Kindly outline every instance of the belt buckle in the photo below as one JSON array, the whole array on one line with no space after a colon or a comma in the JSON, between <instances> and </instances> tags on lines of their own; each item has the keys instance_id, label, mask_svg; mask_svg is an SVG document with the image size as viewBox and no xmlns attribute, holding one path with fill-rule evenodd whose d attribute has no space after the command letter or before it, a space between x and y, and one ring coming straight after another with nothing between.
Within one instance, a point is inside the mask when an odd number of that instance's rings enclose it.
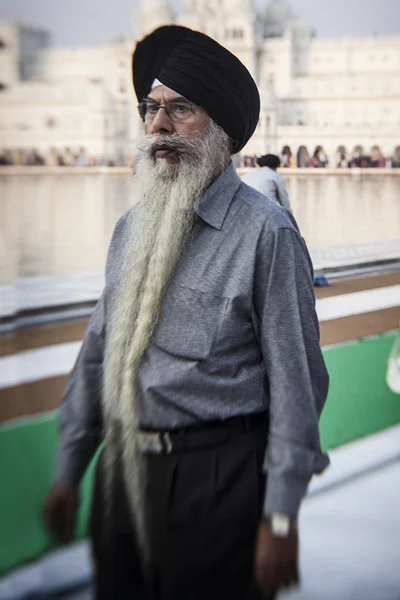
<instances>
[{"instance_id":1,"label":"belt buckle","mask_svg":"<svg viewBox=\"0 0 400 600\"><path fill-rule=\"evenodd\" d=\"M139 431L139 446L141 450L145 453L156 454L161 454L163 451L163 445L159 433L151 432L147 432Z\"/></svg>"},{"instance_id":2,"label":"belt buckle","mask_svg":"<svg viewBox=\"0 0 400 600\"><path fill-rule=\"evenodd\" d=\"M173 444L172 439L169 432L149 432L139 431L139 446L144 453L157 454L163 454L161 453L171 454L173 450Z\"/></svg>"},{"instance_id":3,"label":"belt buckle","mask_svg":"<svg viewBox=\"0 0 400 600\"><path fill-rule=\"evenodd\" d=\"M162 442L164 446L166 454L171 454L173 450L173 444L170 432L166 431L168 432L165 432L160 434L161 436Z\"/></svg>"}]
</instances>

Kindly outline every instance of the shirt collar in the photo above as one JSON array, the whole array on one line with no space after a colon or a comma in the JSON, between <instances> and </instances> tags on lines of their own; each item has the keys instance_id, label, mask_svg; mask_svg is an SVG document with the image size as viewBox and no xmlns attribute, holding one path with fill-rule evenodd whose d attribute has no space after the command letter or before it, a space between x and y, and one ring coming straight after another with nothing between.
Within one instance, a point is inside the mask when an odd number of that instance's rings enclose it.
<instances>
[{"instance_id":1,"label":"shirt collar","mask_svg":"<svg viewBox=\"0 0 400 600\"><path fill-rule=\"evenodd\" d=\"M206 191L197 210L197 214L208 224L216 229L220 230L222 226L232 200L238 189L241 183L241 180L237 173L234 165L231 161L230 163L217 179Z\"/></svg>"}]
</instances>

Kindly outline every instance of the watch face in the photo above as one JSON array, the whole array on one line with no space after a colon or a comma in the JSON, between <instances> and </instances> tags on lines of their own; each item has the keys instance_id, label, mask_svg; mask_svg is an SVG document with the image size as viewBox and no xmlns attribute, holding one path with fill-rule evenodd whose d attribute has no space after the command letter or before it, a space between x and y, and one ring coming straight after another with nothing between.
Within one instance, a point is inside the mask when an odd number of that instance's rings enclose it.
<instances>
[{"instance_id":1,"label":"watch face","mask_svg":"<svg viewBox=\"0 0 400 600\"><path fill-rule=\"evenodd\" d=\"M290 520L288 516L283 514L276 513L272 515L271 523L271 527L273 534L281 537L285 537L289 534L290 528Z\"/></svg>"}]
</instances>

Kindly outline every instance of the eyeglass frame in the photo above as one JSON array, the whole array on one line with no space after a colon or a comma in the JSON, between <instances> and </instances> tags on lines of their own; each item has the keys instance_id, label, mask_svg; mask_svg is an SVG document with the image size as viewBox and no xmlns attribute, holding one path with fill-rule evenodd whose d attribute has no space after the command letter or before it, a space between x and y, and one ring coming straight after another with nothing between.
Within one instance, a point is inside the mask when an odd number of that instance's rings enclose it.
<instances>
[{"instance_id":1,"label":"eyeglass frame","mask_svg":"<svg viewBox=\"0 0 400 600\"><path fill-rule=\"evenodd\" d=\"M147 98L141 101L137 106L139 114L143 122L146 122L147 109L149 105L153 105L158 108L150 122L150 123L154 121L158 114L159 110L163 108L171 122L178 123L185 122L185 119L181 120L178 119L169 114L169 107L173 107L173 105L183 105L188 108L191 113L194 115L197 107L198 109L197 105L182 97L178 97L173 99L165 104L160 104L155 101L151 98ZM144 105L146 108L146 112L143 112L142 108Z\"/></svg>"}]
</instances>

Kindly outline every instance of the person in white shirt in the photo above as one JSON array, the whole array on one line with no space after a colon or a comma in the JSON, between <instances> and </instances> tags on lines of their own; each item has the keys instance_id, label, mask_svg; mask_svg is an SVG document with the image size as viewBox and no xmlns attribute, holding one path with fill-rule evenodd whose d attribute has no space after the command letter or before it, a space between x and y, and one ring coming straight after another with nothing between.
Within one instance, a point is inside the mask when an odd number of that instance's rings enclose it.
<instances>
[{"instance_id":1,"label":"person in white shirt","mask_svg":"<svg viewBox=\"0 0 400 600\"><path fill-rule=\"evenodd\" d=\"M260 168L255 169L245 174L242 178L243 182L257 190L272 200L274 200L290 212L292 212L284 178L276 171L280 164L280 160L278 156L271 154L267 154L257 159L257 163Z\"/></svg>"}]
</instances>

